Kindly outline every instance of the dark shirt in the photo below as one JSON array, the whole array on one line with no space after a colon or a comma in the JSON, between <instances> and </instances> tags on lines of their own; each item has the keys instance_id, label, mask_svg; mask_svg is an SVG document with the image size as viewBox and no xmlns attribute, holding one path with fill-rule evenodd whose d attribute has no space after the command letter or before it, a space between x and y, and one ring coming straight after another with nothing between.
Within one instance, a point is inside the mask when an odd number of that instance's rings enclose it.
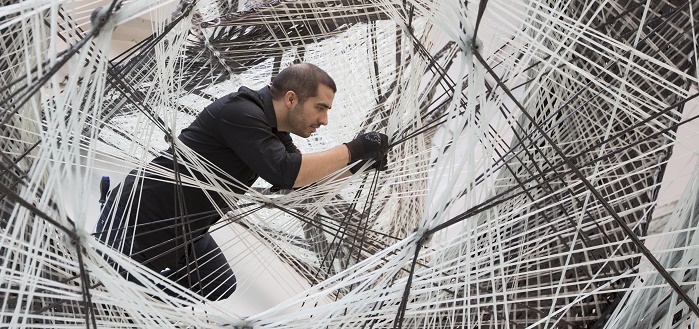
<instances>
[{"instance_id":1,"label":"dark shirt","mask_svg":"<svg viewBox=\"0 0 699 329\"><path fill-rule=\"evenodd\" d=\"M239 91L220 98L204 109L190 126L182 131L179 138L183 143L241 182L248 186L252 185L259 176L273 185L283 189L291 189L297 177L301 163L301 154L293 143L289 132L277 132L277 123L268 86L256 92L242 86ZM240 193L244 191L241 188L236 190Z\"/></svg>"},{"instance_id":2,"label":"dark shirt","mask_svg":"<svg viewBox=\"0 0 699 329\"><path fill-rule=\"evenodd\" d=\"M292 189L301 165L301 154L293 143L289 132L277 132L277 123L269 87L254 91L242 86L238 91L218 99L204 109L190 126L184 129L178 137L182 142L203 157L245 185L250 187L259 176L274 186L284 189ZM219 217L215 212L204 218L201 214L215 209L210 197L220 206L225 205L223 198L215 192L207 194L199 188L182 186L171 183L172 177L163 178L153 173L144 173L145 179L137 179L135 169L127 178L118 204L124 208L132 191L142 189L137 215L135 206L130 212L129 225L137 224L135 244L141 250L147 260L156 257L151 264L157 267L169 266L170 257L157 258L161 255L180 248L184 243L204 234ZM152 163L171 169L177 168L182 175L189 175L189 171L182 165L174 166L171 149L165 155L155 158ZM237 193L243 193L244 189L228 180L230 189ZM178 251L173 254L174 259L178 259L182 253ZM112 204L117 193L110 196ZM195 176L202 178L196 171ZM226 182L226 178L218 176Z\"/></svg>"}]
</instances>

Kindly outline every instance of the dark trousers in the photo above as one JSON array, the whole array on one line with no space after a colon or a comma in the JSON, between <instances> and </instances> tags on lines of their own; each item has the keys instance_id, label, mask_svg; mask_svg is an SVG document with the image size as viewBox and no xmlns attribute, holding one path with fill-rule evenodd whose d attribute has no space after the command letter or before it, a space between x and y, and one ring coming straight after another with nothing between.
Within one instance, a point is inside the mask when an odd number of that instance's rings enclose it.
<instances>
[{"instance_id":1,"label":"dark trousers","mask_svg":"<svg viewBox=\"0 0 699 329\"><path fill-rule=\"evenodd\" d=\"M211 235L206 233L197 238L194 242L189 243L182 247L183 250L173 251L157 256L160 260L159 264L165 263L170 265L153 266L151 261L143 254L149 247L147 240L134 235L134 227L128 225L128 216L124 216L124 208L119 205L114 213L110 214L113 205L110 199L103 207L96 229L95 236L104 243L118 250L156 272L212 301L226 299L236 290L236 278L224 255ZM132 276L120 271L131 281L139 283ZM164 289L169 295L177 296L174 292Z\"/></svg>"}]
</instances>

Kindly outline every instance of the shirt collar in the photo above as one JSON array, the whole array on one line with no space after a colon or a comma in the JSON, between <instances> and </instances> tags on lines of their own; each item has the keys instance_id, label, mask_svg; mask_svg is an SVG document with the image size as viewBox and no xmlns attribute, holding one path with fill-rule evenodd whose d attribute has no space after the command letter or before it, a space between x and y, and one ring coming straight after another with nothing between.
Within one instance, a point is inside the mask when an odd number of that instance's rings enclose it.
<instances>
[{"instance_id":1,"label":"shirt collar","mask_svg":"<svg viewBox=\"0 0 699 329\"><path fill-rule=\"evenodd\" d=\"M265 114L267 121L274 131L277 131L277 121L272 100L271 91L269 85L257 91L263 103L263 110Z\"/></svg>"}]
</instances>

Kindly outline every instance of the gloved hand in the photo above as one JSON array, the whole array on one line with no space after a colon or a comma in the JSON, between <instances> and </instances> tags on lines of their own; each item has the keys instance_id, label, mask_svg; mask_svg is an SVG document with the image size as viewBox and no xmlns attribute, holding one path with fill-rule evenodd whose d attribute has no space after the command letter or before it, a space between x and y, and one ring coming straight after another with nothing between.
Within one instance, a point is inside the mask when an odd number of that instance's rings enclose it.
<instances>
[{"instance_id":1,"label":"gloved hand","mask_svg":"<svg viewBox=\"0 0 699 329\"><path fill-rule=\"evenodd\" d=\"M387 169L387 158L386 154L388 150L388 137L384 134L376 132L369 132L358 136L353 140L344 144L348 147L350 154L350 162L360 161L350 168L350 172L355 173L368 161L372 159L376 161L372 166L373 169L380 170L382 171Z\"/></svg>"},{"instance_id":2,"label":"gloved hand","mask_svg":"<svg viewBox=\"0 0 699 329\"><path fill-rule=\"evenodd\" d=\"M382 159L388 150L388 137L384 134L373 131L367 133L361 134L351 141L346 143L350 153L350 163L355 161L373 159Z\"/></svg>"}]
</instances>

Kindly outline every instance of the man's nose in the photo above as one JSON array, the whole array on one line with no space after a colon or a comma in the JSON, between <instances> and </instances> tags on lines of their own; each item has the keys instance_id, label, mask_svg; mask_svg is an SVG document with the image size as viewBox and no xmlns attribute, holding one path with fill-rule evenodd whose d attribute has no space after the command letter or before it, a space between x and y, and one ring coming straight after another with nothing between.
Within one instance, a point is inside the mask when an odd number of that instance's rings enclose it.
<instances>
[{"instance_id":1,"label":"man's nose","mask_svg":"<svg viewBox=\"0 0 699 329\"><path fill-rule=\"evenodd\" d=\"M320 118L319 119L319 123L323 125L327 125L328 123L328 116L326 111L325 113L321 114Z\"/></svg>"}]
</instances>

